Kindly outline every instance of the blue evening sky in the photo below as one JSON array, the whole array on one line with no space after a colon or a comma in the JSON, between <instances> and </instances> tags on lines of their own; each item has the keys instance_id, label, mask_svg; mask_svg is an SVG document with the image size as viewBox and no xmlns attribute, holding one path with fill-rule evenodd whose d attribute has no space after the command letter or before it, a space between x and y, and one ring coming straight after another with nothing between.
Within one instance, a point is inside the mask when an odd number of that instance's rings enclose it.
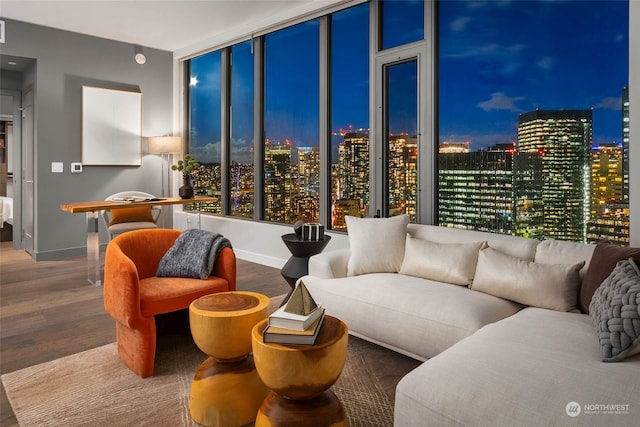
<instances>
[{"instance_id":1,"label":"blue evening sky","mask_svg":"<svg viewBox=\"0 0 640 427\"><path fill-rule=\"evenodd\" d=\"M440 141L471 142L471 149L517 140L518 114L534 110L579 109L593 109L593 138L595 144L621 140L621 95L623 87L628 85L628 2L624 1L493 1L479 2L445 1L440 4L440 66L439 87Z\"/></svg>"},{"instance_id":2,"label":"blue evening sky","mask_svg":"<svg viewBox=\"0 0 640 427\"><path fill-rule=\"evenodd\" d=\"M439 141L461 142L470 140L472 150L517 140L518 114L537 109L593 109L594 144L621 140L621 89L628 84L628 2L620 0L540 0L492 0L488 1L442 1L439 6L439 58L438 85ZM272 141L290 141L295 146L313 146L318 144L318 22L312 21L267 36L265 136ZM334 14L333 108L332 129L368 127L368 8L367 4ZM199 82L192 89L192 152L202 161L218 161L220 140L219 107L220 55L214 53L192 60L192 74ZM248 153L252 140L252 106L244 104L244 108L234 108L234 151ZM406 21L397 20L397 28L409 30L416 21L415 1L407 5L410 12ZM403 126L415 127L415 121L409 120L400 125L392 119L391 132L401 132ZM253 90L245 90L243 96L252 98ZM390 36L401 30L393 29L385 33ZM250 55L244 54L244 61L250 60ZM248 123L244 133L242 123Z\"/></svg>"}]
</instances>

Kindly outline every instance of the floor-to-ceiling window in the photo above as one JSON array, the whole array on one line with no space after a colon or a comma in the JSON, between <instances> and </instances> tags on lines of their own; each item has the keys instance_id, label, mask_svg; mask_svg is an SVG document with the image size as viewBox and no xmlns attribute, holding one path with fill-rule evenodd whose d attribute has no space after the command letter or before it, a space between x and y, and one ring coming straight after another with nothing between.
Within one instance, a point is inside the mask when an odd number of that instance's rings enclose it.
<instances>
[{"instance_id":1,"label":"floor-to-ceiling window","mask_svg":"<svg viewBox=\"0 0 640 427\"><path fill-rule=\"evenodd\" d=\"M230 47L231 63L231 78L230 111L231 131L230 164L230 215L249 218L254 218L254 95L254 42L250 40Z\"/></svg>"},{"instance_id":2,"label":"floor-to-ceiling window","mask_svg":"<svg viewBox=\"0 0 640 427\"><path fill-rule=\"evenodd\" d=\"M189 64L189 152L201 166L191 174L195 193L201 195L218 196L218 202L203 204L197 208L205 212L221 213L222 202L221 197L221 136L221 93L222 89L221 72L221 51L216 51L192 59Z\"/></svg>"},{"instance_id":3,"label":"floor-to-ceiling window","mask_svg":"<svg viewBox=\"0 0 640 427\"><path fill-rule=\"evenodd\" d=\"M190 60L191 82L189 111L191 126L190 150L202 164L207 178L199 184L201 194L223 194L230 199L226 214L281 223L320 220L327 211L327 228L345 230L344 215L366 216L408 213L413 221L532 237L592 241L604 237L624 244L628 239L629 212L628 61L628 1L586 1L552 2L541 0L505 2L440 1L435 8L431 2L397 0L365 3L283 28ZM219 133L201 136L220 121L221 91L205 90L204 82L220 74L220 53L229 51L231 67L229 73L230 158L228 172L220 169ZM326 150L322 149L322 132L330 135ZM328 85L323 86L323 65L327 64ZM196 100L208 95L207 105ZM424 90L434 83L436 90Z\"/></svg>"},{"instance_id":4,"label":"floor-to-ceiling window","mask_svg":"<svg viewBox=\"0 0 640 427\"><path fill-rule=\"evenodd\" d=\"M319 171L320 161L325 161L319 149L319 20L313 20L266 35L264 43L264 84L265 88L264 113L264 182L263 187L264 209L263 218L268 221L290 223L300 220L316 223L319 219Z\"/></svg>"},{"instance_id":5,"label":"floor-to-ceiling window","mask_svg":"<svg viewBox=\"0 0 640 427\"><path fill-rule=\"evenodd\" d=\"M369 4L363 4L331 15L330 68L331 130L331 218L330 228L336 230L346 230L345 216L369 217L370 160L369 119Z\"/></svg>"},{"instance_id":6,"label":"floor-to-ceiling window","mask_svg":"<svg viewBox=\"0 0 640 427\"><path fill-rule=\"evenodd\" d=\"M629 7L627 1L535 1L501 2L445 1L439 3L438 111L439 123L438 217L440 225L518 235L535 238L594 242L603 238L628 245L629 206L628 199L628 139L624 135L624 116L628 117L628 37Z\"/></svg>"}]
</instances>

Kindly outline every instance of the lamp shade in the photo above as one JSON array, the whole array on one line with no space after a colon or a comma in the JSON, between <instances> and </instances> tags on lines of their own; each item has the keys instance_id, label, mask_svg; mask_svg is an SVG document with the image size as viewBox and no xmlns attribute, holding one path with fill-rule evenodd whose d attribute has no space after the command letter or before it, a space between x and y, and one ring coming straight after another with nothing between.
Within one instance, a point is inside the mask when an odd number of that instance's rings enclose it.
<instances>
[{"instance_id":1,"label":"lamp shade","mask_svg":"<svg viewBox=\"0 0 640 427\"><path fill-rule=\"evenodd\" d=\"M154 154L179 153L182 147L182 138L179 136L159 136L155 137L148 137L148 149L149 153Z\"/></svg>"}]
</instances>

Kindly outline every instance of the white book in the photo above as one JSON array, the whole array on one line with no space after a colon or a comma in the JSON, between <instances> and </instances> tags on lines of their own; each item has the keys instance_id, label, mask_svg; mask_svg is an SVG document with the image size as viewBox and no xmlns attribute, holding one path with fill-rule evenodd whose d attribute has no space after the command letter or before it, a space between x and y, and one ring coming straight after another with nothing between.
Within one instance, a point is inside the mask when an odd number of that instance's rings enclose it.
<instances>
[{"instance_id":1,"label":"white book","mask_svg":"<svg viewBox=\"0 0 640 427\"><path fill-rule=\"evenodd\" d=\"M300 331L305 331L322 315L323 311L320 304L310 313L307 315L302 315L291 313L285 311L286 305L279 308L269 316L268 324L271 326Z\"/></svg>"}]
</instances>

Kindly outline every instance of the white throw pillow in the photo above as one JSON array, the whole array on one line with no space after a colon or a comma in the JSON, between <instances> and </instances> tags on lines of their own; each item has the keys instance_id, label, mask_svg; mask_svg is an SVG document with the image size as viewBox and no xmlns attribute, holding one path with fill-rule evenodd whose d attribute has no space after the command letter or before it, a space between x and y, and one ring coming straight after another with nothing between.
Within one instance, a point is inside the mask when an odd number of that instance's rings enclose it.
<instances>
[{"instance_id":1,"label":"white throw pillow","mask_svg":"<svg viewBox=\"0 0 640 427\"><path fill-rule=\"evenodd\" d=\"M407 236L404 260L399 273L467 287L473 280L480 249L487 242L453 243L437 243Z\"/></svg>"},{"instance_id":2,"label":"white throw pillow","mask_svg":"<svg viewBox=\"0 0 640 427\"><path fill-rule=\"evenodd\" d=\"M351 216L345 216L351 253L347 268L347 275L352 276L369 273L382 272L398 272L404 258L405 244L409 219L408 215L401 215L388 218L359 218Z\"/></svg>"},{"instance_id":3,"label":"white throw pillow","mask_svg":"<svg viewBox=\"0 0 640 427\"><path fill-rule=\"evenodd\" d=\"M586 261L571 265L565 264L544 264L527 261L507 255L492 248L488 247L479 252L477 267L471 289L514 301L525 305L561 311L572 311L576 309L577 295L580 281L579 272Z\"/></svg>"}]
</instances>

